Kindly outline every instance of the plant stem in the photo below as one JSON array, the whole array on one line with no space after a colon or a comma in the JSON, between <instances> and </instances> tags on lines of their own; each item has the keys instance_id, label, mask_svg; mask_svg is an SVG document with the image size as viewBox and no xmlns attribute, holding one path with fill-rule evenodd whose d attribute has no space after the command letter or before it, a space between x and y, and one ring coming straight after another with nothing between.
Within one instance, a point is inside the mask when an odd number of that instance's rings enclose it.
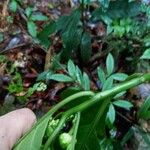
<instances>
[{"instance_id":1,"label":"plant stem","mask_svg":"<svg viewBox=\"0 0 150 150\"><path fill-rule=\"evenodd\" d=\"M110 97L112 97L121 92L136 86L146 81L149 81L150 79L150 74L146 74L138 78L130 80L115 87L109 90L107 90L103 92L101 92L97 94L91 98L91 101L88 101L84 102L81 104L69 110L63 114L57 127L50 137L49 138L46 143L44 147L44 150L47 150L52 141L53 141L60 131L66 120L69 116L77 112L81 112L86 109L95 104L98 102L102 101L100 100L105 100L102 107L104 111L106 109L107 105L103 105L105 104L109 104L106 102L110 100ZM102 112L103 114L103 111Z\"/></svg>"},{"instance_id":2,"label":"plant stem","mask_svg":"<svg viewBox=\"0 0 150 150\"><path fill-rule=\"evenodd\" d=\"M52 115L62 107L68 103L78 98L86 96L91 96L91 97L95 95L94 92L88 91L81 91L83 92L79 92L70 96L63 100L54 107L43 116L38 122L38 123L35 124L30 131L25 134L15 145L14 147L16 147L22 140L26 138L27 135L35 129L36 129L37 126L41 123L48 117L50 118Z\"/></svg>"}]
</instances>

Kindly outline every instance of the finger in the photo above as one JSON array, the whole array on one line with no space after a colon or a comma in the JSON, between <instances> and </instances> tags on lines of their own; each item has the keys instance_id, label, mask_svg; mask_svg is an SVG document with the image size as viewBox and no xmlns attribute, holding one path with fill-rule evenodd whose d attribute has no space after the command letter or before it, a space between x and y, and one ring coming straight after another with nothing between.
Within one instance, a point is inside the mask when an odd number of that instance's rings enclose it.
<instances>
[{"instance_id":1,"label":"finger","mask_svg":"<svg viewBox=\"0 0 150 150\"><path fill-rule=\"evenodd\" d=\"M18 139L26 132L31 128L36 121L36 117L34 113L29 109L28 108L24 108L22 109L16 110L9 113L1 117L0 118L0 150L11 150L11 149Z\"/></svg>"}]
</instances>

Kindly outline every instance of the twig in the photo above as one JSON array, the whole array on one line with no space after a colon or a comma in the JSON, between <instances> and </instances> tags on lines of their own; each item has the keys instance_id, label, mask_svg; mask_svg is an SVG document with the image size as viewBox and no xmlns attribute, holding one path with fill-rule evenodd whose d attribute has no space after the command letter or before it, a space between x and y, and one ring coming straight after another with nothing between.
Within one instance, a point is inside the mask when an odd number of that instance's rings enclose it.
<instances>
[{"instance_id":1,"label":"twig","mask_svg":"<svg viewBox=\"0 0 150 150\"><path fill-rule=\"evenodd\" d=\"M3 49L5 50L0 50L0 54L5 53L10 50L16 49L17 48L22 47L26 45L26 43L22 43L22 44L15 45L14 47Z\"/></svg>"}]
</instances>

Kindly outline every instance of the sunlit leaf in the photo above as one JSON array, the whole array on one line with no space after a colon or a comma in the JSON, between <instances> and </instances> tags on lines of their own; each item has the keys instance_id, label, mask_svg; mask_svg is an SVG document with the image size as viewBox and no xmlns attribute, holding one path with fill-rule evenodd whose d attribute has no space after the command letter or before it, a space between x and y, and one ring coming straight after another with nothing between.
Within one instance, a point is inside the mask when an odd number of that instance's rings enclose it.
<instances>
[{"instance_id":1,"label":"sunlit leaf","mask_svg":"<svg viewBox=\"0 0 150 150\"><path fill-rule=\"evenodd\" d=\"M149 61L150 57L150 48L146 50L145 51L141 57L139 58L142 59L148 59Z\"/></svg>"},{"instance_id":2,"label":"sunlit leaf","mask_svg":"<svg viewBox=\"0 0 150 150\"><path fill-rule=\"evenodd\" d=\"M109 77L104 83L102 90L103 91L107 90L112 88L113 84L113 78L111 77Z\"/></svg>"},{"instance_id":3,"label":"sunlit leaf","mask_svg":"<svg viewBox=\"0 0 150 150\"><path fill-rule=\"evenodd\" d=\"M15 13L17 11L17 7L18 5L16 0L12 0L9 5L9 9L13 12Z\"/></svg>"},{"instance_id":4,"label":"sunlit leaf","mask_svg":"<svg viewBox=\"0 0 150 150\"><path fill-rule=\"evenodd\" d=\"M62 74L54 74L50 75L49 79L54 80L60 82L72 82L74 80L72 78L66 75Z\"/></svg>"},{"instance_id":5,"label":"sunlit leaf","mask_svg":"<svg viewBox=\"0 0 150 150\"><path fill-rule=\"evenodd\" d=\"M99 66L97 70L98 72L98 78L102 84L103 85L106 79L106 76L103 70L102 70Z\"/></svg>"},{"instance_id":6,"label":"sunlit leaf","mask_svg":"<svg viewBox=\"0 0 150 150\"><path fill-rule=\"evenodd\" d=\"M38 14L32 14L30 19L34 21L47 21L48 19L48 17L40 13Z\"/></svg>"},{"instance_id":7,"label":"sunlit leaf","mask_svg":"<svg viewBox=\"0 0 150 150\"><path fill-rule=\"evenodd\" d=\"M83 75L82 84L85 90L90 90L90 80L87 74L84 72Z\"/></svg>"},{"instance_id":8,"label":"sunlit leaf","mask_svg":"<svg viewBox=\"0 0 150 150\"><path fill-rule=\"evenodd\" d=\"M68 69L69 75L73 77L75 76L76 72L76 68L73 62L71 61L73 60L69 60L68 63L67 67Z\"/></svg>"},{"instance_id":9,"label":"sunlit leaf","mask_svg":"<svg viewBox=\"0 0 150 150\"><path fill-rule=\"evenodd\" d=\"M112 74L114 75L112 76L114 80L120 81L124 81L125 80L128 78L128 75L124 73L114 73L116 74Z\"/></svg>"},{"instance_id":10,"label":"sunlit leaf","mask_svg":"<svg viewBox=\"0 0 150 150\"><path fill-rule=\"evenodd\" d=\"M116 100L118 101L115 101L112 103L116 106L121 107L127 109L129 109L134 106L133 105L131 102L124 100Z\"/></svg>"},{"instance_id":11,"label":"sunlit leaf","mask_svg":"<svg viewBox=\"0 0 150 150\"><path fill-rule=\"evenodd\" d=\"M31 21L28 21L27 24L28 32L34 37L38 36L37 35L37 27L35 23Z\"/></svg>"},{"instance_id":12,"label":"sunlit leaf","mask_svg":"<svg viewBox=\"0 0 150 150\"><path fill-rule=\"evenodd\" d=\"M114 107L112 104L110 104L109 109L107 114L107 118L108 118L111 124L113 124L115 120L116 114Z\"/></svg>"},{"instance_id":13,"label":"sunlit leaf","mask_svg":"<svg viewBox=\"0 0 150 150\"><path fill-rule=\"evenodd\" d=\"M114 59L111 53L109 53L106 59L106 62L107 74L110 75L113 73L114 69Z\"/></svg>"}]
</instances>

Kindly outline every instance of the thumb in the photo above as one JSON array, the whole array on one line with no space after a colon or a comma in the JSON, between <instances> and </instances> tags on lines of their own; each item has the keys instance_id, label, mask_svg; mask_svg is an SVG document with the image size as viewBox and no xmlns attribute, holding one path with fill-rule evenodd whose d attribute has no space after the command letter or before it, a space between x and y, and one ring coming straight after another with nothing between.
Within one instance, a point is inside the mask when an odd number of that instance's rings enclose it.
<instances>
[{"instance_id":1,"label":"thumb","mask_svg":"<svg viewBox=\"0 0 150 150\"><path fill-rule=\"evenodd\" d=\"M0 117L0 150L10 150L20 137L28 131L36 121L36 117L34 113L29 109L28 108L24 108L22 109L16 110L9 113L5 115Z\"/></svg>"}]
</instances>

